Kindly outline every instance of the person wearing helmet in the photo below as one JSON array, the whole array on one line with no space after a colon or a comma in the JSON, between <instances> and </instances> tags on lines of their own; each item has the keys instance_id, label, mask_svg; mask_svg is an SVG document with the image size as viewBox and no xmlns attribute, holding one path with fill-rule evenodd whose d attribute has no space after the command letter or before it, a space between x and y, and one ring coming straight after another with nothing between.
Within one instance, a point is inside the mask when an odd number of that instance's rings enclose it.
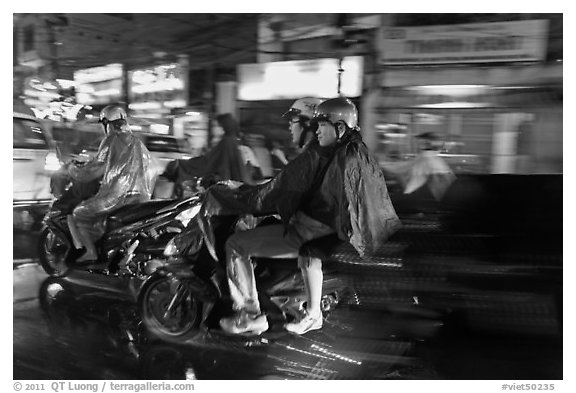
<instances>
[{"instance_id":1,"label":"person wearing helmet","mask_svg":"<svg viewBox=\"0 0 576 393\"><path fill-rule=\"evenodd\" d=\"M311 141L315 139L315 124L311 124L311 120L314 114L315 108L322 102L321 98L305 97L297 100L293 103L289 110L281 116L289 121L289 130L292 136L292 141L298 148L302 149L308 146Z\"/></svg>"},{"instance_id":2,"label":"person wearing helmet","mask_svg":"<svg viewBox=\"0 0 576 393\"><path fill-rule=\"evenodd\" d=\"M360 136L358 124L358 112L355 105L348 98L341 97L325 101L319 105L313 118L318 124L317 134L319 145L323 147L334 146L334 155L326 170L321 187L325 191L324 200L337 200L339 205L334 207L333 214L317 218L334 229L340 240L348 241L363 258L374 254L379 247L400 227L400 223L390 199L383 174L376 159L370 155ZM301 320L286 324L287 330L297 334L302 334L322 327L322 316L320 310L323 276L321 259L308 256L306 264L300 264L304 281L309 289L307 312ZM300 249L300 260L306 261L306 255L315 254L305 246Z\"/></svg>"},{"instance_id":3,"label":"person wearing helmet","mask_svg":"<svg viewBox=\"0 0 576 393\"><path fill-rule=\"evenodd\" d=\"M86 250L85 254L78 258L76 262L91 262L97 260L97 252L93 242L104 233L104 220L111 211L125 205L150 200L158 168L150 153L142 141L131 132L128 122L126 112L120 106L110 105L101 110L99 122L103 125L106 136L101 143L97 154L93 160L84 166L70 168L70 174L74 180L86 182L102 176L101 184L96 195L79 204L68 219L75 246L79 249L83 246Z\"/></svg>"},{"instance_id":4,"label":"person wearing helmet","mask_svg":"<svg viewBox=\"0 0 576 393\"><path fill-rule=\"evenodd\" d=\"M221 319L220 325L224 331L231 334L260 333L268 329L267 318L261 314L251 257L298 257L298 264L305 278L308 300L306 314L302 319L286 325L286 329L299 335L322 327L320 304L322 281L321 261L301 252L301 247L311 240L335 234L342 240L350 242L362 257L372 254L397 228L399 221L389 199L383 176L376 161L370 157L358 133L358 113L353 103L345 98L339 98L322 102L316 109L314 117L319 122L318 141L312 143L269 182L262 185L248 187L244 186L234 190L215 188L208 190L203 208L207 216L214 214L237 214L241 213L262 214L278 213L282 219L283 224L259 227L232 235L226 242L226 256L227 278L235 312L233 316Z\"/></svg>"}]
</instances>

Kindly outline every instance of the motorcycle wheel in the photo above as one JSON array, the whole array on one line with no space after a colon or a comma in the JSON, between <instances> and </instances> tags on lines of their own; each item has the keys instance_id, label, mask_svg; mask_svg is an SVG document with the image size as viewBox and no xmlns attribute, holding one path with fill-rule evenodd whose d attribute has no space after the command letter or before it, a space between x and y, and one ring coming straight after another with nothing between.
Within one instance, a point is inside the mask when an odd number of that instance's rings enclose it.
<instances>
[{"instance_id":1,"label":"motorcycle wheel","mask_svg":"<svg viewBox=\"0 0 576 393\"><path fill-rule=\"evenodd\" d=\"M41 266L47 274L53 277L62 277L67 275L71 271L71 267L68 262L68 257L72 250L72 245L67 241L69 240L63 238L49 228L45 228L41 233L39 237L38 248L38 254Z\"/></svg>"},{"instance_id":2,"label":"motorcycle wheel","mask_svg":"<svg viewBox=\"0 0 576 393\"><path fill-rule=\"evenodd\" d=\"M154 274L145 282L140 291L138 302L141 318L149 333L162 340L177 343L181 343L193 338L198 334L202 316L202 302L195 298L187 288L186 283L175 278ZM169 309L171 302L173 306Z\"/></svg>"}]
</instances>

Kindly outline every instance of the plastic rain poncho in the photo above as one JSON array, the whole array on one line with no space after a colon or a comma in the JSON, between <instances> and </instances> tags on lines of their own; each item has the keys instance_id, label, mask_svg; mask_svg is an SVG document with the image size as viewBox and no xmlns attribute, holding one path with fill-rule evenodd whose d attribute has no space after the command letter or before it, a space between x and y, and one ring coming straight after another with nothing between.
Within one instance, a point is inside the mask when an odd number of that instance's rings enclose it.
<instances>
[{"instance_id":1,"label":"plastic rain poncho","mask_svg":"<svg viewBox=\"0 0 576 393\"><path fill-rule=\"evenodd\" d=\"M74 179L82 181L90 180L103 174L102 181L97 194L93 197L81 203L74 211L74 217L83 220L94 220L95 225L113 210L128 204L143 202L150 199L158 171L158 166L148 150L140 139L133 135L126 125L119 131L111 131L101 144L96 158L85 167L77 168L70 172Z\"/></svg>"}]
</instances>

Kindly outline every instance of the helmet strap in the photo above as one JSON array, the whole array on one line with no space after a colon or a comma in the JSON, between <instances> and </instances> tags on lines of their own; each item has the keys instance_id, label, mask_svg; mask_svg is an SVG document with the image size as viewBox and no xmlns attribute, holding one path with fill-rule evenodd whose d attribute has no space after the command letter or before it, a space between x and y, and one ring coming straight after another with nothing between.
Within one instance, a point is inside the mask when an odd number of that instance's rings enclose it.
<instances>
[{"instance_id":1,"label":"helmet strap","mask_svg":"<svg viewBox=\"0 0 576 393\"><path fill-rule=\"evenodd\" d=\"M307 141L307 138L310 133L313 133L311 125L307 124L306 120L304 118L300 117L299 118L299 125L301 126L302 130L302 131L299 138L298 145L301 148L303 148Z\"/></svg>"},{"instance_id":2,"label":"helmet strap","mask_svg":"<svg viewBox=\"0 0 576 393\"><path fill-rule=\"evenodd\" d=\"M126 120L124 119L117 119L115 120L107 122L113 127L113 129L118 131L122 129L123 126L127 124Z\"/></svg>"},{"instance_id":3,"label":"helmet strap","mask_svg":"<svg viewBox=\"0 0 576 393\"><path fill-rule=\"evenodd\" d=\"M345 130L342 132L340 132L340 128L343 123L340 121L335 122L337 123L332 123L335 129L336 135L336 140L339 141L340 141L345 132Z\"/></svg>"}]
</instances>

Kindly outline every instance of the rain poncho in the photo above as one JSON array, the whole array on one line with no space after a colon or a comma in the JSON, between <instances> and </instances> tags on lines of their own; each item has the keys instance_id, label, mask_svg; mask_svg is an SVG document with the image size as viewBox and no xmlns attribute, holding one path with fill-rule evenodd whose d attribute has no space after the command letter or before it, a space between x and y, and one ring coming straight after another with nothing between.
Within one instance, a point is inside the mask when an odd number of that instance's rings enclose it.
<instances>
[{"instance_id":1,"label":"rain poncho","mask_svg":"<svg viewBox=\"0 0 576 393\"><path fill-rule=\"evenodd\" d=\"M242 187L235 191L218 187L210 189L203 207L205 215L246 213L259 214L279 213L286 226L292 216L299 210L314 219L333 228L341 240L349 241L361 256L367 256L373 253L399 228L400 224L388 194L383 174L377 163L369 154L358 133L352 130L336 146L321 147L316 143L308 148L287 165L274 179L260 186Z\"/></svg>"},{"instance_id":2,"label":"rain poncho","mask_svg":"<svg viewBox=\"0 0 576 393\"><path fill-rule=\"evenodd\" d=\"M232 180L252 184L254 179L250 171L256 162L254 155L250 148L241 144L238 137L240 130L238 123L230 113L217 115L217 120L224 131L224 135L217 145L203 156L193 158L186 160L177 160L169 163L163 175L169 180L180 184L185 181L197 178L204 178L211 177L222 180ZM243 153L243 151L251 155L253 163L251 165Z\"/></svg>"},{"instance_id":3,"label":"rain poncho","mask_svg":"<svg viewBox=\"0 0 576 393\"><path fill-rule=\"evenodd\" d=\"M232 135L225 135L215 147L204 155L188 159L181 159L170 162L167 167L163 175L169 180L179 183L187 180L191 180L195 178L213 176L220 179L232 180L245 182L250 184L252 181L248 169L243 160L239 148L239 142L236 136Z\"/></svg>"},{"instance_id":4,"label":"rain poncho","mask_svg":"<svg viewBox=\"0 0 576 393\"><path fill-rule=\"evenodd\" d=\"M97 195L81 203L74 211L74 217L83 221L92 221L95 226L104 220L100 220L113 210L125 205L149 200L153 190L158 168L150 153L141 140L135 136L127 128L120 131L111 131L101 144L96 158L85 167L76 168L70 172L74 180L87 181L104 174Z\"/></svg>"},{"instance_id":5,"label":"rain poncho","mask_svg":"<svg viewBox=\"0 0 576 393\"><path fill-rule=\"evenodd\" d=\"M340 239L349 241L361 257L370 256L376 253L379 247L386 242L388 238L400 228L401 224L390 199L383 173L377 161L371 156L357 131L349 131L343 137L327 170L321 189L329 194L331 200L337 200L339 211L332 218L332 226L337 232Z\"/></svg>"}]
</instances>

